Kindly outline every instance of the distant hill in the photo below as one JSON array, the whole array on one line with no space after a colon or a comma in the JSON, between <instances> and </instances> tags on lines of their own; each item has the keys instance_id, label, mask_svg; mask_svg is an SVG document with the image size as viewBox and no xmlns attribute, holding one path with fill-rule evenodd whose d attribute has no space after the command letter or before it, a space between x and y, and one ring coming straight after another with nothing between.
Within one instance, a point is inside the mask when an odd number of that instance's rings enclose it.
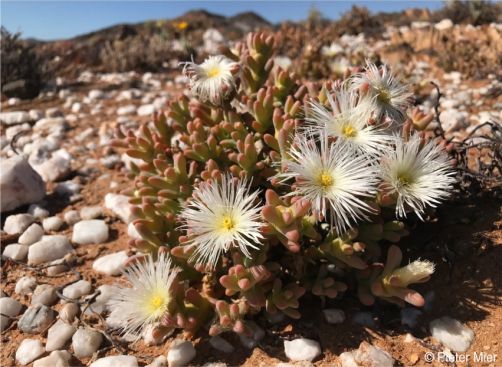
<instances>
[{"instance_id":1,"label":"distant hill","mask_svg":"<svg viewBox=\"0 0 502 367\"><path fill-rule=\"evenodd\" d=\"M94 69L104 71L121 71L129 69L154 70L161 67L164 61L177 56L186 59L195 54L195 49L202 44L202 37L205 31L210 28L218 29L227 41L241 39L246 33L262 29L274 29L275 26L262 17L252 12L241 13L231 17L227 17L202 10L192 10L178 17L171 19L160 19L131 24L118 24L68 39L44 42L35 40L29 40L45 60L51 60L52 68L63 74L68 73L75 74L85 69Z\"/></svg>"}]
</instances>

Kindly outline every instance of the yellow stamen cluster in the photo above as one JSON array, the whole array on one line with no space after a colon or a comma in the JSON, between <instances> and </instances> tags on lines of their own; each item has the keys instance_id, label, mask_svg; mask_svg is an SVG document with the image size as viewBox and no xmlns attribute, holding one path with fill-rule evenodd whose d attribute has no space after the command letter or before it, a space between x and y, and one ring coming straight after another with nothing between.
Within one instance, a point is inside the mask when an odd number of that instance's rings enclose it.
<instances>
[{"instance_id":1,"label":"yellow stamen cluster","mask_svg":"<svg viewBox=\"0 0 502 367\"><path fill-rule=\"evenodd\" d=\"M350 138L352 138L356 136L357 135L357 131L352 125L348 124L345 124L342 129L342 133L345 137Z\"/></svg>"},{"instance_id":2,"label":"yellow stamen cluster","mask_svg":"<svg viewBox=\"0 0 502 367\"><path fill-rule=\"evenodd\" d=\"M158 315L164 313L168 303L168 294L163 294L159 291L154 291L145 301L145 310L148 315Z\"/></svg>"},{"instance_id":3,"label":"yellow stamen cluster","mask_svg":"<svg viewBox=\"0 0 502 367\"><path fill-rule=\"evenodd\" d=\"M219 67L215 66L211 68L207 71L207 76L211 78L216 77L220 74L221 71Z\"/></svg>"},{"instance_id":4,"label":"yellow stamen cluster","mask_svg":"<svg viewBox=\"0 0 502 367\"><path fill-rule=\"evenodd\" d=\"M319 176L319 183L324 189L328 188L332 186L334 182L332 175L328 172L323 170Z\"/></svg>"},{"instance_id":5,"label":"yellow stamen cluster","mask_svg":"<svg viewBox=\"0 0 502 367\"><path fill-rule=\"evenodd\" d=\"M222 221L221 225L224 230L228 231L232 230L235 226L235 224L231 217L229 216L225 216Z\"/></svg>"},{"instance_id":6,"label":"yellow stamen cluster","mask_svg":"<svg viewBox=\"0 0 502 367\"><path fill-rule=\"evenodd\" d=\"M384 89L385 88L381 88L377 90L377 95L376 97L379 102L385 104L389 104L391 101L391 96L388 90Z\"/></svg>"}]
</instances>

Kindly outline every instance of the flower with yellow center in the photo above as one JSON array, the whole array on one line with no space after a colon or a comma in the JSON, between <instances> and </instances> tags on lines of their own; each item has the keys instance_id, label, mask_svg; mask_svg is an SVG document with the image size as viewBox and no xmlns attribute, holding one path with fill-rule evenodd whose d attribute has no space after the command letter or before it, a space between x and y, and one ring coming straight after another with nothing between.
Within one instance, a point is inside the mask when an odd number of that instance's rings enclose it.
<instances>
[{"instance_id":1,"label":"flower with yellow center","mask_svg":"<svg viewBox=\"0 0 502 367\"><path fill-rule=\"evenodd\" d=\"M284 162L285 170L276 176L282 183L295 178L294 189L287 195L292 196L300 196L310 201L312 209L318 220L323 220L329 217L329 221L339 234L344 232L360 219L365 218L372 208L362 199L375 195L378 177L376 171L364 155L359 155L347 144L341 141L329 143L327 137L322 135L317 139L309 138L307 134L302 134L297 136L294 144L289 153L291 158Z\"/></svg>"},{"instance_id":2,"label":"flower with yellow center","mask_svg":"<svg viewBox=\"0 0 502 367\"><path fill-rule=\"evenodd\" d=\"M181 31L185 30L188 26L189 24L185 21L181 21L176 23L176 27Z\"/></svg>"},{"instance_id":3,"label":"flower with yellow center","mask_svg":"<svg viewBox=\"0 0 502 367\"><path fill-rule=\"evenodd\" d=\"M362 87L368 88L369 97L374 101L375 107L375 115L378 119L386 117L392 121L399 122L403 122L406 116L406 110L411 104L410 100L412 93L408 90L407 86L398 81L385 64L379 68L374 64L368 62L364 73L358 73L353 75L350 80L350 89L356 91Z\"/></svg>"},{"instance_id":4,"label":"flower with yellow center","mask_svg":"<svg viewBox=\"0 0 502 367\"><path fill-rule=\"evenodd\" d=\"M369 124L375 105L368 99L360 99L356 92L351 92L341 89L332 95L328 95L328 99L331 109L331 111L321 104L317 102L312 102L306 118L307 126L318 134L321 132L332 138L336 138L342 141L360 153L375 157L379 156L389 145L392 140L392 135L381 125Z\"/></svg>"},{"instance_id":5,"label":"flower with yellow center","mask_svg":"<svg viewBox=\"0 0 502 367\"><path fill-rule=\"evenodd\" d=\"M222 254L232 247L239 249L246 256L251 258L250 249L257 249L259 243L263 238L260 232L261 223L260 218L260 208L257 202L259 191L250 192L250 187L245 181L233 179L229 176L223 176L221 182L214 181L206 182L197 188L193 195L193 200L182 210L180 217L184 223L181 228L186 229L190 244L195 245L196 249L191 260L195 262L207 265L212 269L216 266Z\"/></svg>"},{"instance_id":6,"label":"flower with yellow center","mask_svg":"<svg viewBox=\"0 0 502 367\"><path fill-rule=\"evenodd\" d=\"M108 303L110 310L110 318L116 321L124 336L136 339L140 338L147 327L151 326L160 321L163 316L166 312L171 301L171 290L176 278L178 269L171 266L171 262L167 254L161 253L156 263L150 255L146 261L136 263L127 269L125 276L132 287L117 287Z\"/></svg>"},{"instance_id":7,"label":"flower with yellow center","mask_svg":"<svg viewBox=\"0 0 502 367\"><path fill-rule=\"evenodd\" d=\"M386 193L396 197L396 215L401 218L406 216L407 211L413 211L421 219L426 207L434 207L442 200L448 197L455 181L454 172L451 167L447 155L434 141L430 141L423 146L419 134L415 134L406 142L399 137L395 137L395 146L382 159L380 168L383 181L383 188Z\"/></svg>"},{"instance_id":8,"label":"flower with yellow center","mask_svg":"<svg viewBox=\"0 0 502 367\"><path fill-rule=\"evenodd\" d=\"M204 62L199 65L192 62L185 62L183 71L190 79L190 87L194 94L203 102L209 102L215 105L221 105L232 93L235 90L236 84L234 76L238 69L237 63L222 55L216 56L209 56Z\"/></svg>"}]
</instances>

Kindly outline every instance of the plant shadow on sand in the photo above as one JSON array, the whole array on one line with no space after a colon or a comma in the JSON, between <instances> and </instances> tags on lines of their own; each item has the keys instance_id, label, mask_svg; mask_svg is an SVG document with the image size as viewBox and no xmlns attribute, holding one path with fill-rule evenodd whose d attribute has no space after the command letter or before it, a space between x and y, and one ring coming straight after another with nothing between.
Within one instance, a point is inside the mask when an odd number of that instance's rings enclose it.
<instances>
[{"instance_id":1,"label":"plant shadow on sand","mask_svg":"<svg viewBox=\"0 0 502 367\"><path fill-rule=\"evenodd\" d=\"M236 336L229 332L221 335L237 348L234 353L226 354L217 352L209 345L207 335L199 338L197 358L193 363L224 362L231 366L245 364L249 358L267 363L273 358L280 362L289 362L284 353L283 341L301 337L317 340L322 346L324 362L328 352L333 357L349 350L356 349L362 341L372 342L376 338L411 334L421 339L430 335L428 325L431 320L444 316L450 316L464 323L484 320L493 308L501 307L502 285L502 272L498 271L502 260L502 214L499 200L486 199L464 202L452 202L443 206L437 213L438 220L430 223L416 222L410 236L403 238L401 245L406 250L404 263L410 259L424 258L436 262L436 271L429 282L415 287L428 301L415 327L411 328L401 324L401 308L389 303L378 301L371 307L364 306L358 301L353 292L348 292L342 299L328 300L324 306L318 300L304 296L301 307L302 317L299 321L288 319L273 325L260 316L255 320L265 331L266 337L252 350L244 348ZM346 319L342 324L330 325L324 319L322 312L323 308L338 308L345 311ZM361 311L371 313L374 322L373 326L362 326L353 321L354 314Z\"/></svg>"}]
</instances>

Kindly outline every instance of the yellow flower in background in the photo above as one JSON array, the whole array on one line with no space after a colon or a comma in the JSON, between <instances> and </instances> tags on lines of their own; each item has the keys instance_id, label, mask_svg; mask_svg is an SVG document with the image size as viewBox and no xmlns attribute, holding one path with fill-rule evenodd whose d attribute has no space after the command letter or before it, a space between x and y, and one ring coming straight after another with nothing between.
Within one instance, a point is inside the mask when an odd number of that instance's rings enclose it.
<instances>
[{"instance_id":1,"label":"yellow flower in background","mask_svg":"<svg viewBox=\"0 0 502 367\"><path fill-rule=\"evenodd\" d=\"M175 23L175 25L178 29L178 30L182 31L186 29L187 28L189 24L185 21L183 21Z\"/></svg>"}]
</instances>

